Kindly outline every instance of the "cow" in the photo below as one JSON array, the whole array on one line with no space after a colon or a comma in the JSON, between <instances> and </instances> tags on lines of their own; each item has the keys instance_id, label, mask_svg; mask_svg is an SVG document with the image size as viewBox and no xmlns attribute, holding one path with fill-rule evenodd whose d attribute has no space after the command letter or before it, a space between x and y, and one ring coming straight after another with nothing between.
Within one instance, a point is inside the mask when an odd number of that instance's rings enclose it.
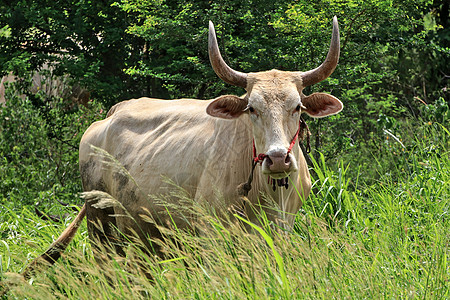
<instances>
[{"instance_id":1,"label":"cow","mask_svg":"<svg viewBox=\"0 0 450 300\"><path fill-rule=\"evenodd\" d=\"M80 142L79 153L80 172L84 191L98 191L106 193L118 201L120 205L100 206L94 201L86 201L75 221L65 230L69 233L55 242L60 251L65 247L86 213L90 238L102 243L114 240L114 228L125 234L137 234L147 247L152 248L148 239L160 236L157 226L175 225L179 229L191 226L194 216L177 214L174 208L186 205L173 191L180 188L194 203L200 203L215 209L219 216L229 213L231 207L239 207L250 221L259 224L258 209L263 211L269 220L286 228L292 228L296 214L310 193L311 181L304 155L298 146L298 138L301 114L305 113L314 118L320 118L335 114L342 110L343 104L334 96L324 93L303 94L303 89L329 77L337 66L340 49L338 22L334 16L331 42L326 59L319 67L305 72L273 70L253 73L243 73L232 69L225 62L220 53L213 23L209 23L208 49L211 64L217 76L227 83L244 88L246 92L245 96L224 95L211 100L180 99L176 100L165 100L146 98L133 99L116 104L109 111L106 119L95 122L85 132ZM248 180L250 173L253 180L243 195L237 187ZM150 222L141 216L150 214L155 221Z\"/></svg>"}]
</instances>

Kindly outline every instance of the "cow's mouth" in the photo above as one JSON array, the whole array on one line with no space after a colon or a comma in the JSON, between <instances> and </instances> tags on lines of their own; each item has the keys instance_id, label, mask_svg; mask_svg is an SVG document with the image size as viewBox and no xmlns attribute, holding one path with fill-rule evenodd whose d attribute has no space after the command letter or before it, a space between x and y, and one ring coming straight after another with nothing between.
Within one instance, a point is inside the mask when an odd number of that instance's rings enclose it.
<instances>
[{"instance_id":1,"label":"cow's mouth","mask_svg":"<svg viewBox=\"0 0 450 300\"><path fill-rule=\"evenodd\" d=\"M267 173L271 178L276 179L281 179L285 178L289 176L291 172L290 171L288 172L283 172L271 173Z\"/></svg>"},{"instance_id":2,"label":"cow's mouth","mask_svg":"<svg viewBox=\"0 0 450 300\"><path fill-rule=\"evenodd\" d=\"M285 173L283 175L279 175L284 177L280 178L274 178L271 174L268 178L268 184L271 186L273 191L275 192L278 186L279 187L283 187L286 189L288 189L291 182L290 183L291 180L289 174Z\"/></svg>"}]
</instances>

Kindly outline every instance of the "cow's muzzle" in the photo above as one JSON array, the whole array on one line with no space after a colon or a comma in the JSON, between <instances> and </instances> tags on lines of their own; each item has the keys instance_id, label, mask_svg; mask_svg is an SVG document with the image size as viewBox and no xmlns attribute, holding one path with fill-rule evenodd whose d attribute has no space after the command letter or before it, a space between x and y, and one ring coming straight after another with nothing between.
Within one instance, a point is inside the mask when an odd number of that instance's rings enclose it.
<instances>
[{"instance_id":1,"label":"cow's muzzle","mask_svg":"<svg viewBox=\"0 0 450 300\"><path fill-rule=\"evenodd\" d=\"M296 169L293 163L293 157L291 157L291 154L284 151L277 151L275 152L271 152L267 154L263 163L263 173L267 174L274 178L278 179L279 178L283 178L290 173Z\"/></svg>"}]
</instances>

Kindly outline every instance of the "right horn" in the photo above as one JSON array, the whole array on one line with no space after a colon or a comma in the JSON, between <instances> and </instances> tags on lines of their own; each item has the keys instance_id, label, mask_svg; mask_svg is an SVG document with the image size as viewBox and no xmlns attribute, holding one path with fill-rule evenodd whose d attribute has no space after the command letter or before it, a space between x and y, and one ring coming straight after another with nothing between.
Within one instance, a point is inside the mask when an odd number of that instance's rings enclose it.
<instances>
[{"instance_id":1,"label":"right horn","mask_svg":"<svg viewBox=\"0 0 450 300\"><path fill-rule=\"evenodd\" d=\"M324 62L317 68L308 71L301 74L302 79L303 87L309 86L315 84L324 80L332 74L336 67L339 59L340 51L340 43L338 22L336 16L334 16L333 21L333 29L331 41L329 50L326 58Z\"/></svg>"},{"instance_id":2,"label":"right horn","mask_svg":"<svg viewBox=\"0 0 450 300\"><path fill-rule=\"evenodd\" d=\"M221 55L219 50L215 31L213 23L210 20L209 25L208 50L211 64L216 74L224 81L230 84L241 87L246 88L247 84L247 74L234 70L227 65L223 59Z\"/></svg>"}]
</instances>

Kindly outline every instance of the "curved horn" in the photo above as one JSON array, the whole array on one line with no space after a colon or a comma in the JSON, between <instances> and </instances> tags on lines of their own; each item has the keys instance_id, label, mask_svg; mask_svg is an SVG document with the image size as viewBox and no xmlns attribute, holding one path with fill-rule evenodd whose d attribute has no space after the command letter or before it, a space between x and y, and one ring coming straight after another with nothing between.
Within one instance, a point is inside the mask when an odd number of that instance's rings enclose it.
<instances>
[{"instance_id":1,"label":"curved horn","mask_svg":"<svg viewBox=\"0 0 450 300\"><path fill-rule=\"evenodd\" d=\"M231 68L226 64L221 55L218 46L215 30L213 23L209 20L209 27L208 48L209 56L211 64L216 74L224 81L230 84L241 87L246 88L247 84L247 74L236 71Z\"/></svg>"},{"instance_id":2,"label":"curved horn","mask_svg":"<svg viewBox=\"0 0 450 300\"><path fill-rule=\"evenodd\" d=\"M319 67L309 71L302 73L302 77L303 87L309 86L324 80L332 74L336 67L339 59L340 49L340 43L338 22L336 16L334 16L333 21L333 29L331 41L329 50L327 56L325 60Z\"/></svg>"}]
</instances>

